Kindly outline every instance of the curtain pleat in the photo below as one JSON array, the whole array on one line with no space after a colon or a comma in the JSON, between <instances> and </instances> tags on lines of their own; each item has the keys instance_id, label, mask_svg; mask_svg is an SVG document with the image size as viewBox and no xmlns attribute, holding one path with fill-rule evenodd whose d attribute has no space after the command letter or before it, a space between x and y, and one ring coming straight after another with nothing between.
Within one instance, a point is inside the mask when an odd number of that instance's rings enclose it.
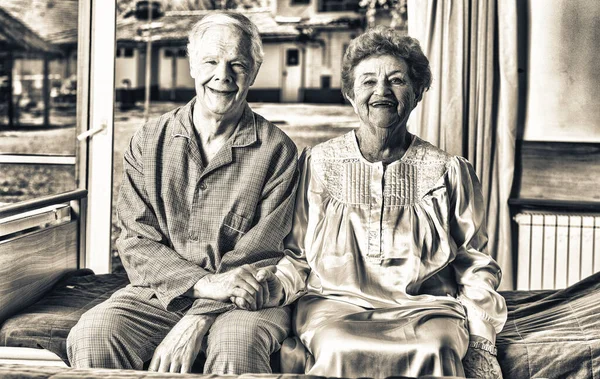
<instances>
[{"instance_id":1,"label":"curtain pleat","mask_svg":"<svg viewBox=\"0 0 600 379\"><path fill-rule=\"evenodd\" d=\"M511 249L510 218L508 203L513 179L518 102L517 43L517 17L515 1L481 0L408 0L409 34L420 41L424 52L429 58L433 76L432 87L410 117L409 129L422 138L453 154L464 156L473 164L482 184L484 197L486 201L490 252L503 269L502 289L513 289L513 262Z\"/></svg>"}]
</instances>

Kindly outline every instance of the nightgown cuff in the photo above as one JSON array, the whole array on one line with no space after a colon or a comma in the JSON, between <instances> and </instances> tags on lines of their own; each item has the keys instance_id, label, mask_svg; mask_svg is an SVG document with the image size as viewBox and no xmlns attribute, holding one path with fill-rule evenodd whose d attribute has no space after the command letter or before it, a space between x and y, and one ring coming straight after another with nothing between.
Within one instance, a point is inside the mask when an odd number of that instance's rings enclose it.
<instances>
[{"instance_id":1,"label":"nightgown cuff","mask_svg":"<svg viewBox=\"0 0 600 379\"><path fill-rule=\"evenodd\" d=\"M469 333L471 335L476 335L484 338L495 344L496 338L496 332L494 327L491 323L487 322L482 319L475 317L468 317Z\"/></svg>"},{"instance_id":2,"label":"nightgown cuff","mask_svg":"<svg viewBox=\"0 0 600 379\"><path fill-rule=\"evenodd\" d=\"M285 273L287 267L282 267L279 263L277 266L277 270L275 274L278 277L283 288L283 303L279 306L286 306L291 304L304 294L305 290L297 291L297 286L292 281L289 276L294 278L293 274L291 275Z\"/></svg>"}]
</instances>

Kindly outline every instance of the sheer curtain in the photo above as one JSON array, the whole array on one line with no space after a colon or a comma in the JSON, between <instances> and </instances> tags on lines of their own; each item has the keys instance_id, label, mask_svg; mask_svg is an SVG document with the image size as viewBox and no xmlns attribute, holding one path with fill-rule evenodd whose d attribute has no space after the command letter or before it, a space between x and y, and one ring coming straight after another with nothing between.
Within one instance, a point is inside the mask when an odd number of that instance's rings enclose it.
<instances>
[{"instance_id":1,"label":"sheer curtain","mask_svg":"<svg viewBox=\"0 0 600 379\"><path fill-rule=\"evenodd\" d=\"M488 245L490 253L499 263L504 274L500 289L513 289L513 258L511 248L511 234L510 215L507 201L510 195L513 179L518 110L517 23L517 1L489 0L408 0L409 34L420 41L424 52L430 61L433 77L432 87L412 114L409 129L422 138L453 154L465 156L473 165L482 184L487 207L487 223L490 240Z\"/></svg>"}]
</instances>

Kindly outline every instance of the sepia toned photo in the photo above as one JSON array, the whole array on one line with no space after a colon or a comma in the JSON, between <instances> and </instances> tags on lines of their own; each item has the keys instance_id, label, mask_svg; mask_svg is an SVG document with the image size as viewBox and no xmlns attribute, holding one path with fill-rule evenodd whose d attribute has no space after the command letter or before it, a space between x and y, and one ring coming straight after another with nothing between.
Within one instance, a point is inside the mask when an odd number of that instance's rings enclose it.
<instances>
[{"instance_id":1,"label":"sepia toned photo","mask_svg":"<svg viewBox=\"0 0 600 379\"><path fill-rule=\"evenodd\" d=\"M184 377L345 378L594 378L600 376L600 131L600 2L591 0L0 0L0 378Z\"/></svg>"}]
</instances>

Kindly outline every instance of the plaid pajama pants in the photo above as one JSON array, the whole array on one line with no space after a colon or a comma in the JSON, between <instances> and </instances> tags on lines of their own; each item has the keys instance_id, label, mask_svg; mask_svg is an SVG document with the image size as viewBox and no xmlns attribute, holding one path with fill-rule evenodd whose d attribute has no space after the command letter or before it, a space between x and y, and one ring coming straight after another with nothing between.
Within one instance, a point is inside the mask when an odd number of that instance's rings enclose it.
<instances>
[{"instance_id":1,"label":"plaid pajama pants","mask_svg":"<svg viewBox=\"0 0 600 379\"><path fill-rule=\"evenodd\" d=\"M185 312L172 312L166 311L148 289L129 286L116 292L111 298L86 312L69 334L67 341L67 352L71 366L79 368L103 368L142 369L145 363L151 359L156 348L176 323L184 316ZM269 356L280 348L280 344L290 332L290 310L286 307L264 309L256 312L233 310L222 314L217 317L203 343L202 349L206 355L204 373L229 374L256 373L270 373Z\"/></svg>"}]
</instances>

